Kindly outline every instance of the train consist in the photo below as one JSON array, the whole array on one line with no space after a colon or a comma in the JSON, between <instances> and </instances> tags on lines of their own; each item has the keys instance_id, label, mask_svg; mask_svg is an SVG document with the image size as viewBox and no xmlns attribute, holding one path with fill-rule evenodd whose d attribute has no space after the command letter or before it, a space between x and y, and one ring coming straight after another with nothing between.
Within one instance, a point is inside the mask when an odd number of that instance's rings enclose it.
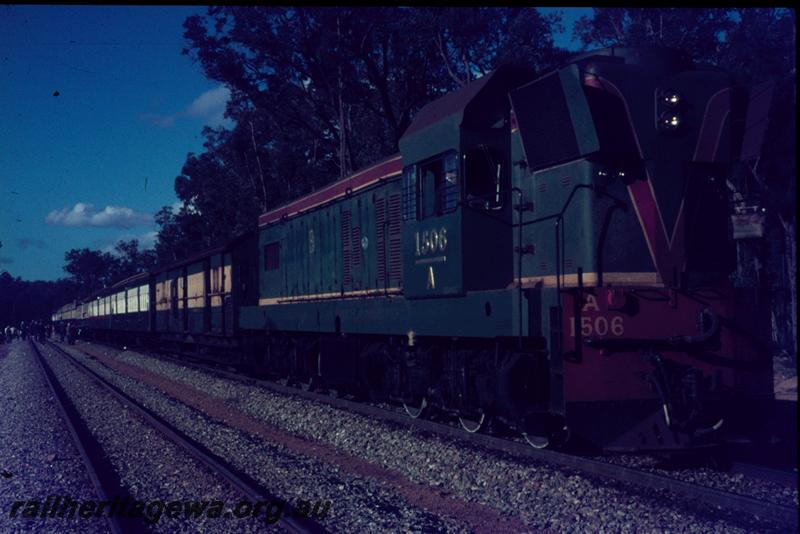
<instances>
[{"instance_id":1,"label":"train consist","mask_svg":"<svg viewBox=\"0 0 800 534\"><path fill-rule=\"evenodd\" d=\"M685 54L668 49L621 48L592 52L545 76L533 78L524 70L505 66L422 108L400 141L400 153L260 217L257 232L170 266L125 280L82 302L69 304L55 313L54 321L71 321L85 336L167 346L243 365L261 375L403 405L412 418L434 409L458 417L466 431L476 432L493 420L521 433L536 448L570 435L609 450L673 450L709 445L754 431L760 407L772 398L772 363L761 343L764 318L756 289L730 283L736 265L728 181L740 157L754 112L749 90L734 86L728 73L694 65Z\"/></svg>"}]
</instances>

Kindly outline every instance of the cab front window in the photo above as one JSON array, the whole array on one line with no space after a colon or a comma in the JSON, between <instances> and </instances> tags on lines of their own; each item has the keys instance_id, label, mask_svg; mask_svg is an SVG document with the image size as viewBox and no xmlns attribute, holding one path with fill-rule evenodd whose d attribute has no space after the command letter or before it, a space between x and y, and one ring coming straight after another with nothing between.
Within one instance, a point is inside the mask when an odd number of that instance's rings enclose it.
<instances>
[{"instance_id":1,"label":"cab front window","mask_svg":"<svg viewBox=\"0 0 800 534\"><path fill-rule=\"evenodd\" d=\"M482 144L469 149L464 154L465 194L465 199L468 205L475 209L495 210L502 208L501 186L504 176L503 155L497 150Z\"/></svg>"}]
</instances>

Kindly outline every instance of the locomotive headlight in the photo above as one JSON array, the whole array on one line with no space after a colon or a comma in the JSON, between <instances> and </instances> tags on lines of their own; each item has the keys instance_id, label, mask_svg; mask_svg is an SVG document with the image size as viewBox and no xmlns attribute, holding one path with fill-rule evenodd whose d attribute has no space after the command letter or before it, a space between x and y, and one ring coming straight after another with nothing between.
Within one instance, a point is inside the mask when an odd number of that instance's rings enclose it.
<instances>
[{"instance_id":1,"label":"locomotive headlight","mask_svg":"<svg viewBox=\"0 0 800 534\"><path fill-rule=\"evenodd\" d=\"M682 101L682 97L678 92L670 90L664 90L661 95L661 102L665 105L672 107L677 107Z\"/></svg>"},{"instance_id":2,"label":"locomotive headlight","mask_svg":"<svg viewBox=\"0 0 800 534\"><path fill-rule=\"evenodd\" d=\"M673 111L668 111L661 114L659 122L659 125L662 129L672 131L677 130L680 126L682 122L681 114Z\"/></svg>"}]
</instances>

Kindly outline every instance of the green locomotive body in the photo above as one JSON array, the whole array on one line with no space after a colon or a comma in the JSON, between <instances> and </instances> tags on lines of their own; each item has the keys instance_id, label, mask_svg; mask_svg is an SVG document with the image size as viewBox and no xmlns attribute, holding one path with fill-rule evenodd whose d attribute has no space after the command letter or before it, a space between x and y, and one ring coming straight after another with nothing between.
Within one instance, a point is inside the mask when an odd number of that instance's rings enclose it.
<instances>
[{"instance_id":1,"label":"green locomotive body","mask_svg":"<svg viewBox=\"0 0 800 534\"><path fill-rule=\"evenodd\" d=\"M758 290L730 283L735 264L726 181L739 158L747 120L753 120L747 89L735 87L727 73L696 66L681 52L662 49L610 49L589 53L538 79L524 69L505 66L429 104L418 113L398 144L401 152L261 217L257 233L149 275L149 301L147 330L152 339L195 347L215 347L257 373L382 401L402 403L413 418L434 407L459 418L466 431L478 431L492 418L522 433L533 446L541 447L570 434L609 450L670 450L707 445L755 431L760 407L771 400L771 363L759 341L764 331Z\"/></svg>"}]
</instances>

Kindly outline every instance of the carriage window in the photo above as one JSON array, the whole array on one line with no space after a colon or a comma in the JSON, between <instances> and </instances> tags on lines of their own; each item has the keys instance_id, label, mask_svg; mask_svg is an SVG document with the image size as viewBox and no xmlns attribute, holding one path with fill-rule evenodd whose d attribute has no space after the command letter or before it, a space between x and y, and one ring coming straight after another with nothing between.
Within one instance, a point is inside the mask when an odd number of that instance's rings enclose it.
<instances>
[{"instance_id":1,"label":"carriage window","mask_svg":"<svg viewBox=\"0 0 800 534\"><path fill-rule=\"evenodd\" d=\"M502 154L497 150L484 145L479 145L470 149L464 154L465 184L465 192L467 204L473 208L493 210L502 208L501 186L504 171Z\"/></svg>"}]
</instances>

